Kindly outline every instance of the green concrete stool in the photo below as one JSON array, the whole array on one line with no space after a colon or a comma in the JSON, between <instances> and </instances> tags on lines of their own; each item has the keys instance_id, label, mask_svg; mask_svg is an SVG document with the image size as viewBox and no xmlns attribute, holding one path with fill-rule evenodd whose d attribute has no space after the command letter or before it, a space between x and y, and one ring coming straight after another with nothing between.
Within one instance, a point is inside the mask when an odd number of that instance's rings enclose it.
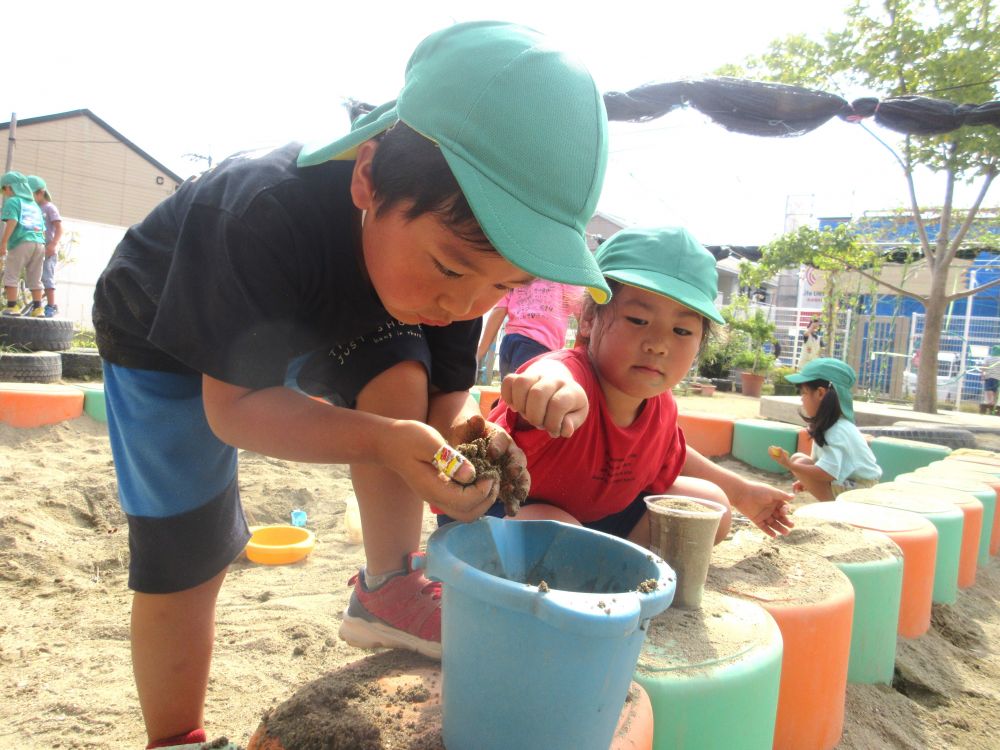
<instances>
[{"instance_id":1,"label":"green concrete stool","mask_svg":"<svg viewBox=\"0 0 1000 750\"><path fill-rule=\"evenodd\" d=\"M650 697L655 715L653 750L729 750L736 747L748 750L771 750L773 743L782 663L782 637L775 620L761 607L753 603L706 589L699 610L670 608L651 621L634 676ZM720 720L719 709L725 706L725 720Z\"/></svg>"},{"instance_id":2,"label":"green concrete stool","mask_svg":"<svg viewBox=\"0 0 1000 750\"><path fill-rule=\"evenodd\" d=\"M101 422L107 422L107 418L104 388L103 384L79 384L75 386L84 391L84 412L94 419Z\"/></svg>"},{"instance_id":3,"label":"green concrete stool","mask_svg":"<svg viewBox=\"0 0 1000 750\"><path fill-rule=\"evenodd\" d=\"M908 487L912 489L917 486L900 483L886 483L870 488L852 490L839 494L837 501L860 503L907 511L921 515L933 524L938 532L938 540L932 596L932 602L942 604L953 604L957 599L959 571L964 517L962 511L946 501L907 491Z\"/></svg>"},{"instance_id":4,"label":"green concrete stool","mask_svg":"<svg viewBox=\"0 0 1000 750\"><path fill-rule=\"evenodd\" d=\"M775 445L785 449L790 454L796 453L800 427L786 423L756 419L744 419L734 422L732 453L733 457L761 470L773 473L788 473L787 469L780 466L768 453L769 446Z\"/></svg>"},{"instance_id":5,"label":"green concrete stool","mask_svg":"<svg viewBox=\"0 0 1000 750\"><path fill-rule=\"evenodd\" d=\"M841 570L854 586L855 602L847 679L849 683L876 684L891 684L893 678L903 577L903 553L891 538L883 533L859 528L844 522L796 515L795 526L788 536L776 538L774 545L789 545L822 556Z\"/></svg>"},{"instance_id":6,"label":"green concrete stool","mask_svg":"<svg viewBox=\"0 0 1000 750\"><path fill-rule=\"evenodd\" d=\"M930 463L945 458L951 451L948 447L923 442L887 437L877 437L871 441L869 445L883 473L881 478L884 483L894 480L899 474L911 472Z\"/></svg>"},{"instance_id":7,"label":"green concrete stool","mask_svg":"<svg viewBox=\"0 0 1000 750\"><path fill-rule=\"evenodd\" d=\"M969 493L978 499L983 506L983 519L979 541L977 563L980 568L989 563L991 536L995 525L996 503L996 491L988 485L975 479L957 476L935 476L931 473L906 473L897 477L895 481L921 484Z\"/></svg>"}]
</instances>

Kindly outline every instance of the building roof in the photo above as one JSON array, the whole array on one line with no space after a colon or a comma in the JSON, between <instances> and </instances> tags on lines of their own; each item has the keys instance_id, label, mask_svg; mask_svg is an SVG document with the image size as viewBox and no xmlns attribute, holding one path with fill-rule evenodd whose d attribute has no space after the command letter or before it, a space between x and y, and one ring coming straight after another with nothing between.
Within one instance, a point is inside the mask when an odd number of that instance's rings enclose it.
<instances>
[{"instance_id":1,"label":"building roof","mask_svg":"<svg viewBox=\"0 0 1000 750\"><path fill-rule=\"evenodd\" d=\"M21 126L26 126L63 119L78 117L87 117L156 168L164 173L178 184L183 183L184 179L140 148L88 109L80 109L60 113L30 118L18 119L16 125ZM0 131L8 130L11 122L0 123Z\"/></svg>"}]
</instances>

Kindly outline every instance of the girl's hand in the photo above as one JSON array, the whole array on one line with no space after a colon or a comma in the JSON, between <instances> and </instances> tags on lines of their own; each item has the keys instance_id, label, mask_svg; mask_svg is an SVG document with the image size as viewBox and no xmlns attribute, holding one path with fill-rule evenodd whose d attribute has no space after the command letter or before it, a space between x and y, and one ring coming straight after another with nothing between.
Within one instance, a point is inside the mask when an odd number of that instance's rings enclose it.
<instances>
[{"instance_id":1,"label":"girl's hand","mask_svg":"<svg viewBox=\"0 0 1000 750\"><path fill-rule=\"evenodd\" d=\"M779 534L786 535L794 525L789 516L791 508L787 501L792 499L792 495L764 483L748 481L743 483L739 496L731 498L734 505L767 535L773 537Z\"/></svg>"},{"instance_id":2,"label":"girl's hand","mask_svg":"<svg viewBox=\"0 0 1000 750\"><path fill-rule=\"evenodd\" d=\"M805 491L805 488L803 484L800 480L795 480L792 485L792 491L796 493Z\"/></svg>"},{"instance_id":3,"label":"girl's hand","mask_svg":"<svg viewBox=\"0 0 1000 750\"><path fill-rule=\"evenodd\" d=\"M547 431L551 437L569 438L587 417L589 406L585 391L572 377L568 369L559 362L542 360L529 367L524 373L508 375L501 384L501 396L505 403L523 419L533 426Z\"/></svg>"},{"instance_id":4,"label":"girl's hand","mask_svg":"<svg viewBox=\"0 0 1000 750\"><path fill-rule=\"evenodd\" d=\"M772 445L768 449L768 453L773 460L784 468L789 468L791 464L790 457L787 451L781 447Z\"/></svg>"},{"instance_id":5,"label":"girl's hand","mask_svg":"<svg viewBox=\"0 0 1000 750\"><path fill-rule=\"evenodd\" d=\"M498 483L488 479L475 481L475 470L469 461L461 462L452 478L445 477L434 461L435 454L446 442L438 431L422 422L411 420L397 420L382 434L378 447L378 462L398 473L412 490L423 500L434 505L442 512L458 520L471 521L482 515L495 502L499 489Z\"/></svg>"}]
</instances>

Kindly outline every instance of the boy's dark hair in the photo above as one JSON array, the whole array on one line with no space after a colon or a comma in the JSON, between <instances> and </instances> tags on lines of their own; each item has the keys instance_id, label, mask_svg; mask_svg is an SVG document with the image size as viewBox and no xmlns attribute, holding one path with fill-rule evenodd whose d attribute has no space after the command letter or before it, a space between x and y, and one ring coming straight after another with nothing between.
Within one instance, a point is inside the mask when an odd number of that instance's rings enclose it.
<instances>
[{"instance_id":1,"label":"boy's dark hair","mask_svg":"<svg viewBox=\"0 0 1000 750\"><path fill-rule=\"evenodd\" d=\"M466 198L438 146L400 121L379 138L379 145L372 162L372 180L378 204L377 216L399 204L408 204L404 214L408 221L428 213L434 214L458 237L485 250L496 251L479 224Z\"/></svg>"},{"instance_id":2,"label":"boy's dark hair","mask_svg":"<svg viewBox=\"0 0 1000 750\"><path fill-rule=\"evenodd\" d=\"M597 304L589 294L585 295L581 315L581 319L591 315L595 318L606 314L613 309L616 300L615 296L624 285L623 283L613 279L604 277L612 293L612 298L608 303L601 305ZM704 316L700 316L703 322L703 328L699 348L699 356L712 332L712 321ZM590 336L583 336L578 333L575 346L588 346Z\"/></svg>"},{"instance_id":3,"label":"boy's dark hair","mask_svg":"<svg viewBox=\"0 0 1000 750\"><path fill-rule=\"evenodd\" d=\"M814 391L821 387L826 388L826 393L821 401L814 417L808 417L800 411L800 415L808 425L808 432L819 447L826 446L825 432L837 422L843 415L836 391L828 380L818 379L798 384L799 391L804 388Z\"/></svg>"}]
</instances>

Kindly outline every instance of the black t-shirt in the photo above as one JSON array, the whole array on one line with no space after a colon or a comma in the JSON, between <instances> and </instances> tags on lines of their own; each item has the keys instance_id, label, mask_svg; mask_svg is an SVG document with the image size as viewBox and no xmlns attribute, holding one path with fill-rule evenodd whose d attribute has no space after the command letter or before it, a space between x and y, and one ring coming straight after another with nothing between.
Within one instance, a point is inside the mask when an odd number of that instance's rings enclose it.
<instances>
[{"instance_id":1,"label":"black t-shirt","mask_svg":"<svg viewBox=\"0 0 1000 750\"><path fill-rule=\"evenodd\" d=\"M330 162L302 169L295 165L299 143L265 153L238 154L182 186L138 224L129 229L97 283L93 316L101 356L109 362L131 368L186 373L204 373L219 380L254 389L282 384L289 361L302 354L348 342L373 330L389 317L363 271L358 220L349 192L353 162ZM480 319L454 323L428 336L433 362L431 382L443 391L465 390L474 382Z\"/></svg>"}]
</instances>

